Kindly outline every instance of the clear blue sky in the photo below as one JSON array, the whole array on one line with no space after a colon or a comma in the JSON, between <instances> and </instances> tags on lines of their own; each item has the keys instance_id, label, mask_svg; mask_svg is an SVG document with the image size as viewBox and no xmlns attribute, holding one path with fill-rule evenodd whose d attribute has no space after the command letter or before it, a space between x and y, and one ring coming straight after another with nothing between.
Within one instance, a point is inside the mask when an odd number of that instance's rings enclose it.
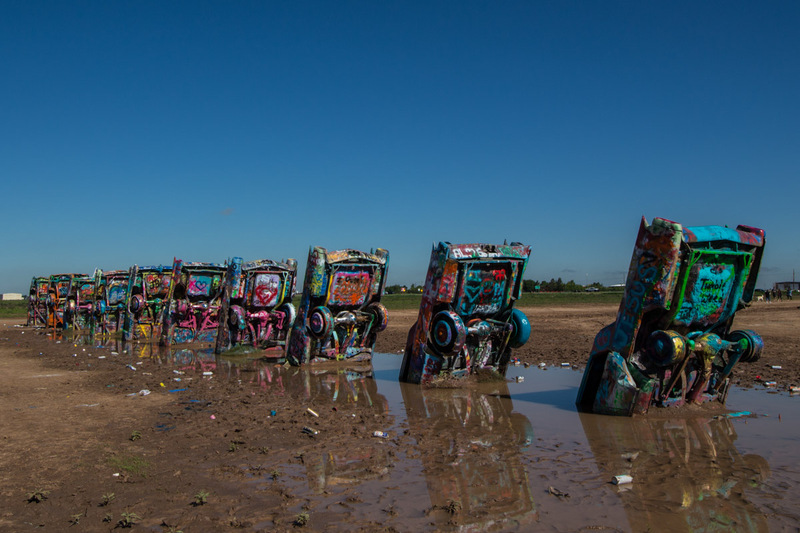
<instances>
[{"instance_id":1,"label":"clear blue sky","mask_svg":"<svg viewBox=\"0 0 800 533\"><path fill-rule=\"evenodd\" d=\"M128 267L132 264L169 264L174 256L191 261L296 257L303 272L309 246L366 249L382 246L391 252L389 283L423 283L432 242L523 242L534 247L526 278L611 283L623 281L640 217L666 217L686 225L748 225L765 228L768 241L759 287L800 275L798 204L800 200L800 2L455 2L205 2L1 1L0 6L0 199L0 292L26 292L32 275Z\"/></svg>"}]
</instances>

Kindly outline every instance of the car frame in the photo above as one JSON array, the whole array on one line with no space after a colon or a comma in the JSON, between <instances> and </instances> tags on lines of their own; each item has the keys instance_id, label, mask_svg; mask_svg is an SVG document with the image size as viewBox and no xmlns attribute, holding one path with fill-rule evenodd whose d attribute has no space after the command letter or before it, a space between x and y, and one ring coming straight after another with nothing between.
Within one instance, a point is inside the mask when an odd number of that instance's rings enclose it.
<instances>
[{"instance_id":1,"label":"car frame","mask_svg":"<svg viewBox=\"0 0 800 533\"><path fill-rule=\"evenodd\" d=\"M656 217L650 225L642 218L629 269L625 290L615 322L602 329L596 336L578 394L576 403L580 411L619 415L645 414L651 405L664 406L698 403L712 399L724 403L727 395L730 374L737 363L757 361L763 349L763 339L752 330L730 331L736 311L746 307L752 299L765 244L764 230L740 225L735 229L719 226L686 227L666 219Z\"/></svg>"},{"instance_id":2,"label":"car frame","mask_svg":"<svg viewBox=\"0 0 800 533\"><path fill-rule=\"evenodd\" d=\"M287 360L294 365L318 361L347 359L351 361L371 359L378 333L386 328L388 321L388 313L380 300L383 294L388 267L389 251L380 248L370 253L349 249L329 251L321 247L312 247L309 252L302 297L287 349Z\"/></svg>"},{"instance_id":3,"label":"car frame","mask_svg":"<svg viewBox=\"0 0 800 533\"><path fill-rule=\"evenodd\" d=\"M227 265L217 263L199 262L185 262L176 258L173 263L173 268L167 301L167 305L164 310L160 341L161 345L197 342L215 342L219 323L219 313L222 300L223 282L227 269Z\"/></svg>"},{"instance_id":4,"label":"car frame","mask_svg":"<svg viewBox=\"0 0 800 533\"><path fill-rule=\"evenodd\" d=\"M113 270L109 271L100 271L96 287L94 318L93 330L95 334L106 335L123 330L126 308L130 270Z\"/></svg>"},{"instance_id":5,"label":"car frame","mask_svg":"<svg viewBox=\"0 0 800 533\"><path fill-rule=\"evenodd\" d=\"M487 244L455 244L441 242L433 247L418 317L409 332L400 373L400 380L412 383L425 383L442 373L463 377L483 368L490 368L504 376L510 359L511 349L520 347L527 342L531 331L530 323L524 313L514 308L514 303L522 295L522 279L531 251L530 247L517 243L499 245Z\"/></svg>"},{"instance_id":6,"label":"car frame","mask_svg":"<svg viewBox=\"0 0 800 533\"><path fill-rule=\"evenodd\" d=\"M54 274L49 277L48 301L48 327L66 329L71 322L70 315L70 302L75 306L75 299L69 296L73 294L72 290L73 280L87 278L88 274L72 273L65 273L61 274Z\"/></svg>"},{"instance_id":7,"label":"car frame","mask_svg":"<svg viewBox=\"0 0 800 533\"><path fill-rule=\"evenodd\" d=\"M217 333L215 352L220 353L234 346L249 346L265 350L265 356L283 359L287 340L297 314L292 299L296 282L297 261L292 259L280 262L267 259L262 259L243 263L241 258L235 257L230 262L227 270Z\"/></svg>"},{"instance_id":8,"label":"car frame","mask_svg":"<svg viewBox=\"0 0 800 533\"><path fill-rule=\"evenodd\" d=\"M48 324L48 315L49 311L48 298L50 282L49 277L33 277L30 286L28 298L28 305L26 326L37 326L46 327Z\"/></svg>"},{"instance_id":9,"label":"car frame","mask_svg":"<svg viewBox=\"0 0 800 533\"><path fill-rule=\"evenodd\" d=\"M162 330L164 310L167 306L173 273L173 267L163 266L142 266L134 265L129 269L128 289L126 297L125 316L123 327L123 339L127 341L141 341L146 342L160 339Z\"/></svg>"}]
</instances>

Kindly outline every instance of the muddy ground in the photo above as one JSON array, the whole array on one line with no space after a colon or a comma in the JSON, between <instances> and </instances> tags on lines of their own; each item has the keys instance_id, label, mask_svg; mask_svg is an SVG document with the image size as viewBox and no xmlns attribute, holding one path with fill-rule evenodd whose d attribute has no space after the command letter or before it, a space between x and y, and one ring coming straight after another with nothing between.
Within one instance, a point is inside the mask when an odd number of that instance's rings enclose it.
<instances>
[{"instance_id":1,"label":"muddy ground","mask_svg":"<svg viewBox=\"0 0 800 533\"><path fill-rule=\"evenodd\" d=\"M402 531L468 529L476 515L503 515L505 502L462 509L459 501L443 499L448 504L430 504L415 516L407 516L405 499L428 498L403 485L402 475L388 476L399 460L433 454L440 445L435 424L419 426L413 435L398 427L378 398L362 399L371 389L368 382L360 400L332 402L331 391L346 394L317 374L250 361L233 366L191 355L127 354L114 345L78 344L66 338L55 340L12 319L0 324L0 412L3 416L0 455L0 531L107 531L126 528L143 531ZM763 387L765 382L776 381L778 389L800 384L800 310L794 302L758 303L737 315L736 329L753 329L763 336L766 347L760 362L738 366L733 380L742 387ZM586 306L525 309L535 330L529 343L514 354L524 363L584 364L595 333L615 318L616 306ZM388 329L379 336L377 352L400 354L416 312L392 312ZM522 521L483 520L480 527L499 530L530 530ZM564 514L588 513L583 523L587 529L610 529L593 520L590 509L564 506ZM504 447L496 442L488 462L518 452L514 442ZM395 427L386 439L375 437L373 432ZM425 467L434 470L448 466L429 460ZM545 519L555 524L560 518L551 514ZM549 529L541 521L536 529Z\"/></svg>"}]
</instances>

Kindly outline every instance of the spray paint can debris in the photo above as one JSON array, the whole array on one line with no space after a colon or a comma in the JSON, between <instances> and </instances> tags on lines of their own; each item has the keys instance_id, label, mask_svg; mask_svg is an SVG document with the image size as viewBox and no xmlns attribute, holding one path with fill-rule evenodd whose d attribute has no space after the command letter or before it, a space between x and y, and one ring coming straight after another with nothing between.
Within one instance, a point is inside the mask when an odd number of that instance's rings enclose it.
<instances>
[{"instance_id":1,"label":"spray paint can debris","mask_svg":"<svg viewBox=\"0 0 800 533\"><path fill-rule=\"evenodd\" d=\"M632 483L633 478L629 475L619 475L614 477L612 480L613 485L620 485Z\"/></svg>"},{"instance_id":2,"label":"spray paint can debris","mask_svg":"<svg viewBox=\"0 0 800 533\"><path fill-rule=\"evenodd\" d=\"M381 431L374 431L373 434L374 437L383 438L385 438L384 439L389 437L388 433Z\"/></svg>"},{"instance_id":3,"label":"spray paint can debris","mask_svg":"<svg viewBox=\"0 0 800 533\"><path fill-rule=\"evenodd\" d=\"M316 435L320 432L319 431L312 428L305 426L307 427L303 427L302 432L308 434L312 435Z\"/></svg>"}]
</instances>

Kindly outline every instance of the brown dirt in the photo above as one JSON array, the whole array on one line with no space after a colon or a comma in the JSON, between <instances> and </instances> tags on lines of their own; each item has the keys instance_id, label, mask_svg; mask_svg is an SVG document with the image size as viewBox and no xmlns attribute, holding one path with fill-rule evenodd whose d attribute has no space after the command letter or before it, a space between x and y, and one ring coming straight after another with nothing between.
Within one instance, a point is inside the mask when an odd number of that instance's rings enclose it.
<instances>
[{"instance_id":1,"label":"brown dirt","mask_svg":"<svg viewBox=\"0 0 800 533\"><path fill-rule=\"evenodd\" d=\"M123 512L138 515L133 530L166 531L408 531L411 524L393 510L399 488L379 484L371 494L370 481L385 478L410 438L402 433L383 440L372 437L373 431L393 426L388 410L380 401L335 403L313 383L298 392L282 386L281 378L295 370L208 365L185 363L181 377L160 359L111 354L113 347L78 346L64 339L60 343L8 319L0 325L0 409L3 431L0 452L0 531L46 530L107 531L122 527ZM760 362L739 365L733 379L743 387L776 380L779 388L800 384L800 341L797 336L800 312L793 302L757 303L737 315L736 328L755 330L764 337L766 347ZM524 362L584 364L595 333L615 318L615 306L524 308L535 330L530 342L514 354ZM388 329L379 336L377 351L401 354L416 311L393 311ZM337 450L358 449L358 462L351 459L334 474L327 465L338 460ZM437 529L435 523L423 516L413 523ZM39 503L27 500L37 490L47 498ZM425 438L419 438L415 453L425 454ZM207 491L207 503L197 506L197 497ZM315 436L302 432L305 426L321 432ZM213 367L214 376L203 376L202 370ZM311 519L305 526L299 523L306 512ZM429 509L432 514L454 510ZM315 485L313 471L323 481ZM104 495L113 499L103 506ZM146 388L153 394L136 394ZM309 407L321 416L308 414Z\"/></svg>"}]
</instances>

